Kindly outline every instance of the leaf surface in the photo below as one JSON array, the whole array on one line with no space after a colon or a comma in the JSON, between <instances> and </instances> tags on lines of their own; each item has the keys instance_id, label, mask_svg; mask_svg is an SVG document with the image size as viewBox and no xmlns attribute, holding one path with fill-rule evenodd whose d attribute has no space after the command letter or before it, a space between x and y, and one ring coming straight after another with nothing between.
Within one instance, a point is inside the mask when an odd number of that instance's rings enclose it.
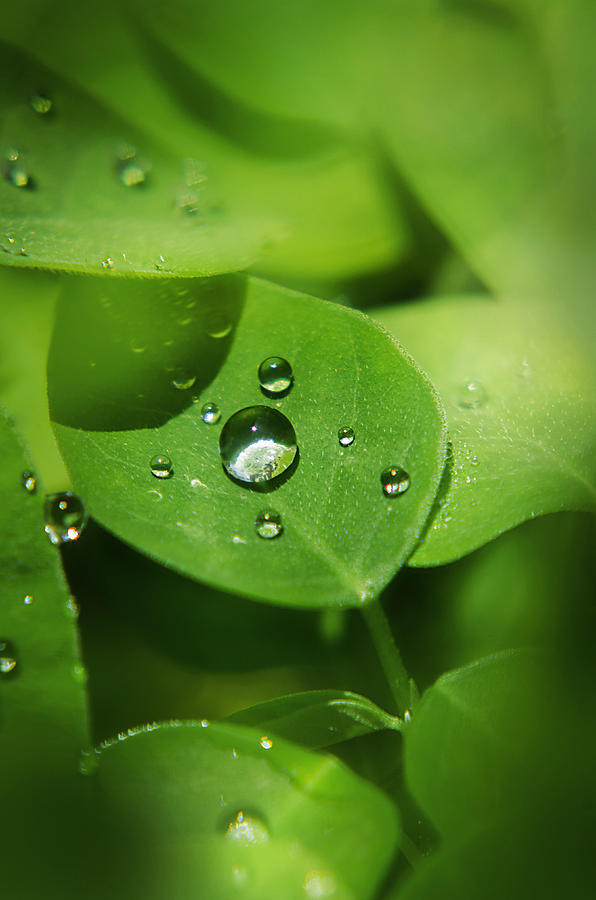
<instances>
[{"instance_id":1,"label":"leaf surface","mask_svg":"<svg viewBox=\"0 0 596 900\"><path fill-rule=\"evenodd\" d=\"M584 319L536 307L523 308L508 302L472 296L431 300L414 306L375 311L375 317L399 338L429 374L445 402L453 454L439 496L439 503L424 539L411 561L415 565L438 565L463 556L509 528L537 515L564 510L593 510L596 506L596 372L588 335L593 327L593 313Z\"/></svg>"},{"instance_id":2,"label":"leaf surface","mask_svg":"<svg viewBox=\"0 0 596 900\"><path fill-rule=\"evenodd\" d=\"M107 285L105 279L72 280L59 302L48 375L51 413L59 443L76 487L97 521L137 548L193 577L258 599L305 607L360 604L379 591L411 553L432 504L444 464L445 438L443 415L434 391L415 364L386 333L361 314L259 281L230 279L170 283L168 290L139 283L134 291L122 281ZM227 475L222 465L218 442L223 423L237 411L256 405L269 407L289 418L297 436L298 453L285 475L252 487ZM263 395L256 374L262 360L279 355L291 362L295 386L278 401ZM380 475L389 466L400 466L410 474L410 488L401 495L385 496ZM262 540L254 524L263 510L280 514L284 533L274 540ZM174 465L172 478L154 478L149 463L155 454L166 454ZM205 402L215 402L222 413L218 423L205 425L200 412ZM191 374L192 388L175 390L171 375L181 365ZM208 335L213 316L227 321L226 337L214 339ZM351 426L356 436L352 446L340 446L338 429Z\"/></svg>"},{"instance_id":3,"label":"leaf surface","mask_svg":"<svg viewBox=\"0 0 596 900\"><path fill-rule=\"evenodd\" d=\"M148 841L185 841L192 846L201 836L224 837L228 843L267 845L268 841L297 843L322 859L331 873L341 873L341 879L358 897L372 897L395 848L399 831L396 809L378 789L357 776L335 758L310 752L287 742L238 725L171 722L134 730L100 746L89 761L100 766L95 776L124 823L138 828Z\"/></svg>"}]
</instances>

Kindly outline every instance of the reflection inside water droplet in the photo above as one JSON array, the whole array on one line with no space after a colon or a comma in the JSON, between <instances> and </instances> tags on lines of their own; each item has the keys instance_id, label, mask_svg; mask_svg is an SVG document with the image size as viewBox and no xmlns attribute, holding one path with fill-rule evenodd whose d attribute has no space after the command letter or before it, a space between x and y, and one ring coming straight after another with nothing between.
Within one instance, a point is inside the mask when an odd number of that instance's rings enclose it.
<instances>
[{"instance_id":1,"label":"reflection inside water droplet","mask_svg":"<svg viewBox=\"0 0 596 900\"><path fill-rule=\"evenodd\" d=\"M388 468L381 473L381 482L383 491L386 496L390 496L403 493L407 491L410 485L410 478L407 472L400 467L396 466Z\"/></svg>"},{"instance_id":2,"label":"reflection inside water droplet","mask_svg":"<svg viewBox=\"0 0 596 900\"><path fill-rule=\"evenodd\" d=\"M217 424L221 417L221 410L215 403L209 402L203 405L201 409L201 417L203 422L208 425Z\"/></svg>"},{"instance_id":3,"label":"reflection inside water droplet","mask_svg":"<svg viewBox=\"0 0 596 900\"><path fill-rule=\"evenodd\" d=\"M10 641L4 639L0 639L0 675L5 676L16 674L17 663L17 659L15 651Z\"/></svg>"},{"instance_id":4,"label":"reflection inside water droplet","mask_svg":"<svg viewBox=\"0 0 596 900\"><path fill-rule=\"evenodd\" d=\"M270 540L278 537L282 534L283 530L281 515L271 510L260 512L255 521L255 527L257 535L263 539Z\"/></svg>"},{"instance_id":5,"label":"reflection inside water droplet","mask_svg":"<svg viewBox=\"0 0 596 900\"><path fill-rule=\"evenodd\" d=\"M292 386L293 380L292 367L288 361L280 357L269 357L260 364L258 371L258 377L261 389L267 396L276 396L287 393Z\"/></svg>"},{"instance_id":6,"label":"reflection inside water droplet","mask_svg":"<svg viewBox=\"0 0 596 900\"><path fill-rule=\"evenodd\" d=\"M155 455L150 462L150 470L154 477L161 479L166 479L172 476L173 472L173 465L171 459L165 455Z\"/></svg>"},{"instance_id":7,"label":"reflection inside water droplet","mask_svg":"<svg viewBox=\"0 0 596 900\"><path fill-rule=\"evenodd\" d=\"M46 498L44 510L45 518L45 530L52 543L59 544L70 542L78 539L87 522L87 514L82 501L78 496L70 492L65 492L51 495Z\"/></svg>"},{"instance_id":8,"label":"reflection inside water droplet","mask_svg":"<svg viewBox=\"0 0 596 900\"><path fill-rule=\"evenodd\" d=\"M338 434L338 441L341 446L349 446L353 443L355 439L355 435L354 430L350 427L344 427L339 429Z\"/></svg>"},{"instance_id":9,"label":"reflection inside water droplet","mask_svg":"<svg viewBox=\"0 0 596 900\"><path fill-rule=\"evenodd\" d=\"M476 381L468 381L460 389L458 397L458 405L462 408L476 409L485 404L487 398L485 389L482 384Z\"/></svg>"},{"instance_id":10,"label":"reflection inside water droplet","mask_svg":"<svg viewBox=\"0 0 596 900\"><path fill-rule=\"evenodd\" d=\"M259 742L261 747L266 750L270 750L273 746L273 740L265 735L261 737Z\"/></svg>"},{"instance_id":11,"label":"reflection inside water droplet","mask_svg":"<svg viewBox=\"0 0 596 900\"><path fill-rule=\"evenodd\" d=\"M226 840L246 844L261 844L269 841L269 830L263 821L259 818L240 809L235 817L229 824L226 830Z\"/></svg>"},{"instance_id":12,"label":"reflection inside water droplet","mask_svg":"<svg viewBox=\"0 0 596 900\"><path fill-rule=\"evenodd\" d=\"M249 483L259 483L273 480L288 470L296 458L298 450L294 428L286 416L276 410L263 406L255 406L240 410L230 417L222 429L219 442L221 458L225 469L234 479Z\"/></svg>"},{"instance_id":13,"label":"reflection inside water droplet","mask_svg":"<svg viewBox=\"0 0 596 900\"><path fill-rule=\"evenodd\" d=\"M36 478L34 474L30 472L23 472L21 478L21 482L26 491L31 494L35 493L37 486L37 482Z\"/></svg>"}]
</instances>

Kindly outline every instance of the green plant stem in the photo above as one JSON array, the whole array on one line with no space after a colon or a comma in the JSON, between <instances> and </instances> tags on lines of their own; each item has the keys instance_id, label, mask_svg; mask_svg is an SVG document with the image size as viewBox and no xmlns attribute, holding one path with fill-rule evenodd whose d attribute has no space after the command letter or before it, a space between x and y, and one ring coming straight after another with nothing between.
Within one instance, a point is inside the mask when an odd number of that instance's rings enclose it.
<instances>
[{"instance_id":1,"label":"green plant stem","mask_svg":"<svg viewBox=\"0 0 596 900\"><path fill-rule=\"evenodd\" d=\"M404 665L398 648L393 637L389 624L379 600L375 599L362 608L362 613L368 628L384 672L388 681L399 715L403 717L405 711L410 709L411 703L411 694L410 679Z\"/></svg>"}]
</instances>

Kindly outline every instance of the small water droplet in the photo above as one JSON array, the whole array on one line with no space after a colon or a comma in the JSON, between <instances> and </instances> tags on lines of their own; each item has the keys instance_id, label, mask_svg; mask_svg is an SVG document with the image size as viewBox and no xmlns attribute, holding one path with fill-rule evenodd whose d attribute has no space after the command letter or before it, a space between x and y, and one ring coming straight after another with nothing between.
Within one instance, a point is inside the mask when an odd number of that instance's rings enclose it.
<instances>
[{"instance_id":1,"label":"small water droplet","mask_svg":"<svg viewBox=\"0 0 596 900\"><path fill-rule=\"evenodd\" d=\"M469 409L475 409L479 408L485 404L487 397L485 389L482 384L477 381L468 381L461 388L458 395L458 404L460 408Z\"/></svg>"},{"instance_id":2,"label":"small water droplet","mask_svg":"<svg viewBox=\"0 0 596 900\"><path fill-rule=\"evenodd\" d=\"M16 674L17 662L16 654L11 644L8 640L0 639L0 675L5 676Z\"/></svg>"},{"instance_id":3,"label":"small water droplet","mask_svg":"<svg viewBox=\"0 0 596 900\"><path fill-rule=\"evenodd\" d=\"M209 720L205 719L202 719L200 723L200 724L202 728L206 728L210 725Z\"/></svg>"},{"instance_id":4,"label":"small water droplet","mask_svg":"<svg viewBox=\"0 0 596 900\"><path fill-rule=\"evenodd\" d=\"M78 539L87 522L87 514L82 501L78 496L70 492L64 492L50 495L46 498L44 510L45 516L45 530L53 544L62 544Z\"/></svg>"},{"instance_id":5,"label":"small water droplet","mask_svg":"<svg viewBox=\"0 0 596 900\"><path fill-rule=\"evenodd\" d=\"M314 870L307 873L303 885L303 889L309 900L324 900L324 898L331 898L336 892L337 887L335 879L333 875L328 873L324 873Z\"/></svg>"},{"instance_id":6,"label":"small water droplet","mask_svg":"<svg viewBox=\"0 0 596 900\"><path fill-rule=\"evenodd\" d=\"M255 520L255 527L257 535L264 539L270 540L279 537L283 532L283 528L281 515L273 511L269 510L260 513Z\"/></svg>"},{"instance_id":7,"label":"small water droplet","mask_svg":"<svg viewBox=\"0 0 596 900\"><path fill-rule=\"evenodd\" d=\"M355 435L354 430L350 427L344 427L339 429L338 434L338 441L341 446L349 446L353 443L355 439Z\"/></svg>"},{"instance_id":8,"label":"small water droplet","mask_svg":"<svg viewBox=\"0 0 596 900\"><path fill-rule=\"evenodd\" d=\"M65 602L65 610L68 616L75 621L78 620L79 614L79 610L78 605L74 597L69 597Z\"/></svg>"},{"instance_id":9,"label":"small water droplet","mask_svg":"<svg viewBox=\"0 0 596 900\"><path fill-rule=\"evenodd\" d=\"M28 471L22 473L21 482L26 491L31 494L35 493L37 486L37 480L34 474Z\"/></svg>"},{"instance_id":10,"label":"small water droplet","mask_svg":"<svg viewBox=\"0 0 596 900\"><path fill-rule=\"evenodd\" d=\"M381 475L381 482L384 494L390 496L397 494L401 494L407 491L410 485L410 478L408 473L400 467L390 467L383 471Z\"/></svg>"},{"instance_id":11,"label":"small water droplet","mask_svg":"<svg viewBox=\"0 0 596 900\"><path fill-rule=\"evenodd\" d=\"M24 165L19 150L13 147L8 147L4 153L5 161L3 167L3 175L6 180L14 186L21 189L34 187L34 182Z\"/></svg>"},{"instance_id":12,"label":"small water droplet","mask_svg":"<svg viewBox=\"0 0 596 900\"><path fill-rule=\"evenodd\" d=\"M87 671L85 667L81 664L76 663L72 667L72 675L76 682L84 685L87 680Z\"/></svg>"},{"instance_id":13,"label":"small water droplet","mask_svg":"<svg viewBox=\"0 0 596 900\"><path fill-rule=\"evenodd\" d=\"M33 595L28 594L24 596L24 601L23 599L24 604L28 606L33 604L34 600L34 599Z\"/></svg>"},{"instance_id":14,"label":"small water droplet","mask_svg":"<svg viewBox=\"0 0 596 900\"><path fill-rule=\"evenodd\" d=\"M260 364L258 371L258 377L261 389L266 396L278 396L289 391L293 383L293 378L292 367L288 361L280 357L269 357Z\"/></svg>"},{"instance_id":15,"label":"small water droplet","mask_svg":"<svg viewBox=\"0 0 596 900\"><path fill-rule=\"evenodd\" d=\"M265 735L261 737L259 742L261 747L266 750L272 749L273 744L273 740Z\"/></svg>"},{"instance_id":16,"label":"small water droplet","mask_svg":"<svg viewBox=\"0 0 596 900\"><path fill-rule=\"evenodd\" d=\"M178 390L188 390L193 387L196 381L196 375L187 369L181 367L174 370L171 380L171 383L174 388Z\"/></svg>"},{"instance_id":17,"label":"small water droplet","mask_svg":"<svg viewBox=\"0 0 596 900\"><path fill-rule=\"evenodd\" d=\"M166 479L171 477L173 473L173 465L171 459L165 455L157 455L151 458L150 465L151 472L155 478Z\"/></svg>"},{"instance_id":18,"label":"small water droplet","mask_svg":"<svg viewBox=\"0 0 596 900\"><path fill-rule=\"evenodd\" d=\"M157 271L161 271L165 269L166 265L166 261L164 256L162 255L161 254L155 264L155 268Z\"/></svg>"},{"instance_id":19,"label":"small water droplet","mask_svg":"<svg viewBox=\"0 0 596 900\"><path fill-rule=\"evenodd\" d=\"M187 187L192 188L204 184L208 179L207 164L200 160L192 158L186 158L184 161L184 180Z\"/></svg>"},{"instance_id":20,"label":"small water droplet","mask_svg":"<svg viewBox=\"0 0 596 900\"><path fill-rule=\"evenodd\" d=\"M99 764L98 754L92 747L91 749L82 751L79 761L78 769L80 774L87 776L94 774L98 770Z\"/></svg>"},{"instance_id":21,"label":"small water droplet","mask_svg":"<svg viewBox=\"0 0 596 900\"><path fill-rule=\"evenodd\" d=\"M208 318L206 328L207 335L214 339L221 339L226 337L230 332L232 327L231 323L223 313L219 312L214 312Z\"/></svg>"},{"instance_id":22,"label":"small water droplet","mask_svg":"<svg viewBox=\"0 0 596 900\"><path fill-rule=\"evenodd\" d=\"M201 417L203 422L208 425L217 424L221 417L221 410L215 403L207 402L201 407Z\"/></svg>"},{"instance_id":23,"label":"small water droplet","mask_svg":"<svg viewBox=\"0 0 596 900\"><path fill-rule=\"evenodd\" d=\"M232 868L232 878L234 885L240 887L246 884L248 880L249 876L248 870L244 866L234 865Z\"/></svg>"},{"instance_id":24,"label":"small water droplet","mask_svg":"<svg viewBox=\"0 0 596 900\"><path fill-rule=\"evenodd\" d=\"M240 810L232 821L228 825L226 831L226 840L246 844L261 844L269 841L269 830L263 821L257 817Z\"/></svg>"},{"instance_id":25,"label":"small water droplet","mask_svg":"<svg viewBox=\"0 0 596 900\"><path fill-rule=\"evenodd\" d=\"M258 483L268 481L278 477L288 470L296 458L298 450L294 428L286 416L277 410L263 406L256 406L243 409L233 414L223 427L219 442L221 459L225 469L236 480L249 483Z\"/></svg>"},{"instance_id":26,"label":"small water droplet","mask_svg":"<svg viewBox=\"0 0 596 900\"><path fill-rule=\"evenodd\" d=\"M200 206L200 202L198 194L194 190L187 189L179 193L177 198L176 205L178 211L188 216L195 216L198 214Z\"/></svg>"},{"instance_id":27,"label":"small water droplet","mask_svg":"<svg viewBox=\"0 0 596 900\"><path fill-rule=\"evenodd\" d=\"M110 257L106 257L101 261L101 265L103 269L109 270L113 270L114 268L114 262L112 258Z\"/></svg>"},{"instance_id":28,"label":"small water droplet","mask_svg":"<svg viewBox=\"0 0 596 900\"><path fill-rule=\"evenodd\" d=\"M532 374L532 369L530 364L527 358L524 358L521 363L520 375L524 378L529 378Z\"/></svg>"},{"instance_id":29,"label":"small water droplet","mask_svg":"<svg viewBox=\"0 0 596 900\"><path fill-rule=\"evenodd\" d=\"M476 455L472 455L469 459L471 465L475 467L479 465L479 460L477 456Z\"/></svg>"},{"instance_id":30,"label":"small water droplet","mask_svg":"<svg viewBox=\"0 0 596 900\"><path fill-rule=\"evenodd\" d=\"M138 158L136 149L133 144L123 143L117 148L116 155L116 169L119 178L122 184L127 187L132 187L139 186L144 184L151 168L148 162Z\"/></svg>"},{"instance_id":31,"label":"small water droplet","mask_svg":"<svg viewBox=\"0 0 596 900\"><path fill-rule=\"evenodd\" d=\"M410 723L412 717L411 710L407 709L404 712L404 714L403 718L404 724L406 724Z\"/></svg>"},{"instance_id":32,"label":"small water droplet","mask_svg":"<svg viewBox=\"0 0 596 900\"><path fill-rule=\"evenodd\" d=\"M30 105L34 112L40 115L47 115L52 109L53 103L50 97L42 93L35 93L30 99Z\"/></svg>"}]
</instances>

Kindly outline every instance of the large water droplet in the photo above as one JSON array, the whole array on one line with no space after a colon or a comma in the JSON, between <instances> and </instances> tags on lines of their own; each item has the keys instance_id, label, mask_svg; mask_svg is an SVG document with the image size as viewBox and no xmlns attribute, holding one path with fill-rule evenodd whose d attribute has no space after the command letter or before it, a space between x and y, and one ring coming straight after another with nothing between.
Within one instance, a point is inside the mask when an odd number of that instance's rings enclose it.
<instances>
[{"instance_id":1,"label":"large water droplet","mask_svg":"<svg viewBox=\"0 0 596 900\"><path fill-rule=\"evenodd\" d=\"M30 105L34 112L40 115L46 115L51 112L53 104L52 99L43 93L36 93L30 97Z\"/></svg>"},{"instance_id":2,"label":"large water droplet","mask_svg":"<svg viewBox=\"0 0 596 900\"><path fill-rule=\"evenodd\" d=\"M269 841L269 832L267 827L261 819L255 816L240 810L235 817L228 825L226 832L226 840L246 844L261 844Z\"/></svg>"},{"instance_id":3,"label":"large water droplet","mask_svg":"<svg viewBox=\"0 0 596 900\"><path fill-rule=\"evenodd\" d=\"M150 465L151 473L157 478L162 479L166 479L172 476L173 472L173 465L171 459L165 455L155 455L150 461Z\"/></svg>"},{"instance_id":4,"label":"large water droplet","mask_svg":"<svg viewBox=\"0 0 596 900\"><path fill-rule=\"evenodd\" d=\"M278 477L288 470L296 458L298 450L294 428L286 416L276 410L263 406L254 406L240 410L230 417L222 429L219 443L222 462L227 472L234 478L243 482L256 483L269 481Z\"/></svg>"},{"instance_id":5,"label":"large water droplet","mask_svg":"<svg viewBox=\"0 0 596 900\"><path fill-rule=\"evenodd\" d=\"M458 405L462 408L477 409L486 403L486 391L482 384L476 381L469 381L464 384L459 391L458 400Z\"/></svg>"},{"instance_id":6,"label":"large water droplet","mask_svg":"<svg viewBox=\"0 0 596 900\"><path fill-rule=\"evenodd\" d=\"M87 523L87 514L82 501L77 495L68 492L50 495L46 498L44 511L45 517L45 530L53 544L60 544L77 540Z\"/></svg>"},{"instance_id":7,"label":"large water droplet","mask_svg":"<svg viewBox=\"0 0 596 900\"><path fill-rule=\"evenodd\" d=\"M353 443L355 439L355 435L354 430L350 427L344 427L339 429L338 434L338 441L341 446L349 446Z\"/></svg>"},{"instance_id":8,"label":"large water droplet","mask_svg":"<svg viewBox=\"0 0 596 900\"><path fill-rule=\"evenodd\" d=\"M37 481L35 475L32 473L27 471L22 473L21 482L26 491L31 494L36 492L37 485Z\"/></svg>"},{"instance_id":9,"label":"large water droplet","mask_svg":"<svg viewBox=\"0 0 596 900\"><path fill-rule=\"evenodd\" d=\"M255 521L255 527L257 535L262 538L270 540L278 537L282 534L283 530L281 515L271 510L260 512Z\"/></svg>"},{"instance_id":10,"label":"large water droplet","mask_svg":"<svg viewBox=\"0 0 596 900\"><path fill-rule=\"evenodd\" d=\"M0 675L5 676L14 674L17 666L17 660L15 652L10 642L0 638Z\"/></svg>"},{"instance_id":11,"label":"large water droplet","mask_svg":"<svg viewBox=\"0 0 596 900\"><path fill-rule=\"evenodd\" d=\"M193 387L196 381L196 375L187 369L183 368L176 368L172 376L171 383L174 388L178 390L188 390Z\"/></svg>"},{"instance_id":12,"label":"large water droplet","mask_svg":"<svg viewBox=\"0 0 596 900\"><path fill-rule=\"evenodd\" d=\"M260 364L258 371L258 376L261 389L267 396L278 396L287 392L291 388L293 381L293 375L290 363L286 360L280 357L269 357Z\"/></svg>"},{"instance_id":13,"label":"large water droplet","mask_svg":"<svg viewBox=\"0 0 596 900\"><path fill-rule=\"evenodd\" d=\"M403 493L408 490L410 483L410 479L409 475L403 468L395 466L396 467L390 467L383 471L381 475L381 482L383 491L385 495L390 496Z\"/></svg>"},{"instance_id":14,"label":"large water droplet","mask_svg":"<svg viewBox=\"0 0 596 900\"><path fill-rule=\"evenodd\" d=\"M221 410L214 402L206 402L201 409L201 417L203 422L208 425L217 424L221 417Z\"/></svg>"}]
</instances>

